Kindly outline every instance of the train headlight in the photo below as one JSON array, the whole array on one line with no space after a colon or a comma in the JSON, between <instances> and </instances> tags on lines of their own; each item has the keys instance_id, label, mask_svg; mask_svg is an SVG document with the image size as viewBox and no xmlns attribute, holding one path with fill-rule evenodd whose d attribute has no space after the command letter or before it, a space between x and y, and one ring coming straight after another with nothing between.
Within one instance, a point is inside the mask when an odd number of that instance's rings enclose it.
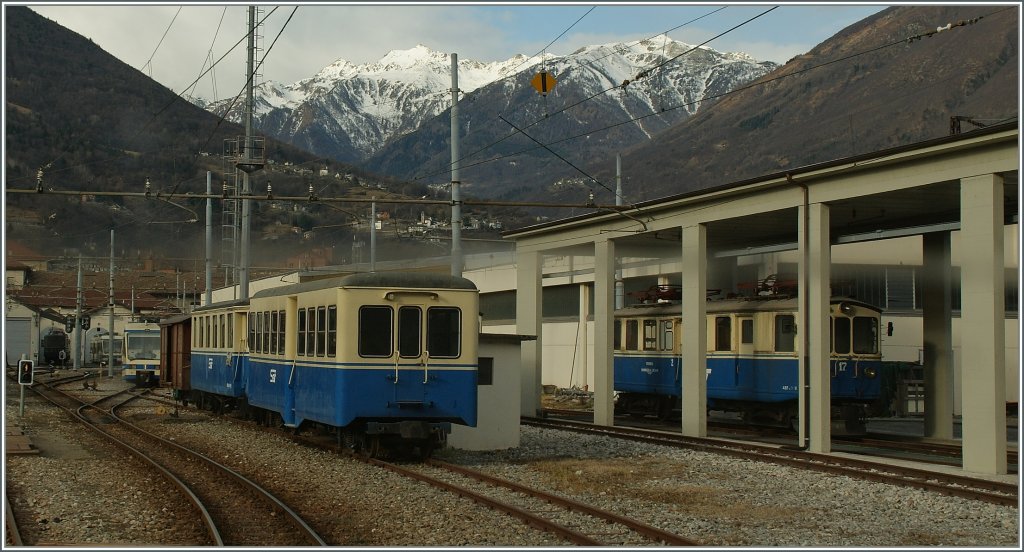
<instances>
[{"instance_id":1,"label":"train headlight","mask_svg":"<svg viewBox=\"0 0 1024 552\"><path fill-rule=\"evenodd\" d=\"M873 367L866 367L863 373L864 373L865 377L870 378L875 378L877 374L877 370Z\"/></svg>"}]
</instances>

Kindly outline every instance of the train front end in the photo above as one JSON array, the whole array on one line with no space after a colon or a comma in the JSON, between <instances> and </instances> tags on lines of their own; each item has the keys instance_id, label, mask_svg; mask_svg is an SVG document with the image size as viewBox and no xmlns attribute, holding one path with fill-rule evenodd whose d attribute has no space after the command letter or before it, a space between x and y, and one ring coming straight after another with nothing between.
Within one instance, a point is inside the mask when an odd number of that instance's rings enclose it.
<instances>
[{"instance_id":1,"label":"train front end","mask_svg":"<svg viewBox=\"0 0 1024 552\"><path fill-rule=\"evenodd\" d=\"M251 310L273 320L275 315L285 320L280 337L250 330L251 354L249 378L246 385L250 405L280 413L284 425L297 427L307 420L335 428L351 447L373 454L386 449L418 449L423 455L444 443L452 424L477 425L477 364L479 298L475 285L467 279L434 274L373 273L347 276L330 283L311 282L256 294L251 303Z\"/></svg>"},{"instance_id":2,"label":"train front end","mask_svg":"<svg viewBox=\"0 0 1024 552\"><path fill-rule=\"evenodd\" d=\"M123 336L122 371L123 380L138 386L154 386L159 383L160 365L160 329L158 324L145 322L131 322L126 325Z\"/></svg>"}]
</instances>

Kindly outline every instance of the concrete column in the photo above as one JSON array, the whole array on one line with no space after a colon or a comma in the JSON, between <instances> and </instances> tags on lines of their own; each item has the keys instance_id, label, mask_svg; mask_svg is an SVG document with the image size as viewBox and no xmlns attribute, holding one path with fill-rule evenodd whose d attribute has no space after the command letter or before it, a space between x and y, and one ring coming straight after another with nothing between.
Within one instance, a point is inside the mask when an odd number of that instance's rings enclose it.
<instances>
[{"instance_id":1,"label":"concrete column","mask_svg":"<svg viewBox=\"0 0 1024 552\"><path fill-rule=\"evenodd\" d=\"M707 437L707 374L706 370L707 336L706 313L707 251L707 231L705 225L699 224L682 228L682 326L681 330L682 366L682 434L686 436Z\"/></svg>"},{"instance_id":2,"label":"concrete column","mask_svg":"<svg viewBox=\"0 0 1024 552\"><path fill-rule=\"evenodd\" d=\"M572 385L577 385L582 389L587 389L589 379L590 349L588 345L589 339L588 321L591 316L590 286L586 283L581 283L579 287L579 315L578 336L575 346L577 352L575 356L578 363L578 369L574 365L575 376L571 382Z\"/></svg>"},{"instance_id":3,"label":"concrete column","mask_svg":"<svg viewBox=\"0 0 1024 552\"><path fill-rule=\"evenodd\" d=\"M831 409L830 392L831 388L830 343L830 250L829 207L821 203L814 203L800 207L799 237L802 261L799 270L801 300L798 321L799 386L801 391L801 414L807 416L809 420L800 419L801 437L805 436L812 452L826 453L831 451Z\"/></svg>"},{"instance_id":4,"label":"concrete column","mask_svg":"<svg viewBox=\"0 0 1024 552\"><path fill-rule=\"evenodd\" d=\"M614 274L615 262L614 243L608 239L599 239L595 244L594 287L595 310L594 383L594 424L609 426L614 425L613 380L613 320L614 298Z\"/></svg>"},{"instance_id":5,"label":"concrete column","mask_svg":"<svg viewBox=\"0 0 1024 552\"><path fill-rule=\"evenodd\" d=\"M951 252L950 231L923 234L923 265L920 277L923 314L923 333L925 396L924 436L941 439L953 439L953 365L952 342L951 267Z\"/></svg>"},{"instance_id":6,"label":"concrete column","mask_svg":"<svg viewBox=\"0 0 1024 552\"><path fill-rule=\"evenodd\" d=\"M963 469L967 471L990 474L1007 474L1007 448L1006 423L1004 307L1003 180L999 175L987 174L961 179L961 240L960 249L961 271L961 349L963 361L961 369Z\"/></svg>"},{"instance_id":7,"label":"concrete column","mask_svg":"<svg viewBox=\"0 0 1024 552\"><path fill-rule=\"evenodd\" d=\"M519 335L535 335L537 340L523 341L521 345L521 414L527 416L535 416L539 414L542 376L542 255L535 251L517 251L516 257L517 267L516 320L516 330Z\"/></svg>"}]
</instances>

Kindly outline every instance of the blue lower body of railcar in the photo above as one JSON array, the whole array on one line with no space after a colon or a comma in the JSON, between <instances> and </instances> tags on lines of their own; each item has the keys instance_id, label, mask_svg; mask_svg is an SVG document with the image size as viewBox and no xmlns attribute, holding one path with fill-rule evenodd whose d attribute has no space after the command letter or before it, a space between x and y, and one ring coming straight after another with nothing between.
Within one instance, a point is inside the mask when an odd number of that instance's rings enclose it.
<instances>
[{"instance_id":1,"label":"blue lower body of railcar","mask_svg":"<svg viewBox=\"0 0 1024 552\"><path fill-rule=\"evenodd\" d=\"M413 420L454 423L475 427L477 420L477 399L476 370L460 366L431 365L425 370L423 366L400 367L397 373L392 365L341 365L329 362L284 363L266 359L251 359L246 384L247 401L250 405L279 413L286 426L295 427L307 420L338 427L345 427L359 420L381 422Z\"/></svg>"},{"instance_id":2,"label":"blue lower body of railcar","mask_svg":"<svg viewBox=\"0 0 1024 552\"><path fill-rule=\"evenodd\" d=\"M122 372L122 377L124 381L137 386L147 385L154 386L159 384L159 377L160 371L158 363L148 364L150 363L138 364L132 364L124 365Z\"/></svg>"},{"instance_id":3,"label":"blue lower body of railcar","mask_svg":"<svg viewBox=\"0 0 1024 552\"><path fill-rule=\"evenodd\" d=\"M225 352L201 351L192 350L191 357L190 384L192 389L205 393L236 398L244 396L245 392L245 382L248 363L248 355L229 354Z\"/></svg>"},{"instance_id":4,"label":"blue lower body of railcar","mask_svg":"<svg viewBox=\"0 0 1024 552\"><path fill-rule=\"evenodd\" d=\"M798 362L795 358L709 357L707 361L707 390L708 406L714 408L716 401L735 401L773 403L798 400ZM614 358L614 390L621 393L637 393L678 397L681 393L682 368L680 358L671 356L631 356L621 355ZM831 394L833 402L846 401L871 402L880 395L880 361L831 360L830 364L831 374Z\"/></svg>"},{"instance_id":5,"label":"blue lower body of railcar","mask_svg":"<svg viewBox=\"0 0 1024 552\"><path fill-rule=\"evenodd\" d=\"M676 396L680 394L681 384L681 363L679 358L674 356L615 356L614 361L614 372L613 379L614 390L621 392L647 393Z\"/></svg>"}]
</instances>

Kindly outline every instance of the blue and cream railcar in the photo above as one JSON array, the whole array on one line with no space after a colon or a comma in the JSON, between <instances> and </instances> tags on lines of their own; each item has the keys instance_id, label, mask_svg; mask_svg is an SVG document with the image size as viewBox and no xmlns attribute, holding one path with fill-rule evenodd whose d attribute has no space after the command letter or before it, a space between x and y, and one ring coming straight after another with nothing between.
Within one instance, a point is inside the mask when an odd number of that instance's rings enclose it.
<instances>
[{"instance_id":1,"label":"blue and cream railcar","mask_svg":"<svg viewBox=\"0 0 1024 552\"><path fill-rule=\"evenodd\" d=\"M797 301L792 297L712 301L707 304L707 401L708 409L741 412L746 420L791 425L797 415L798 379ZM617 408L623 413L669 415L680 408L681 380L681 312L679 304L629 307L616 312L615 331L614 387L618 394ZM872 306L849 299L834 298L830 305L831 345L831 397L835 431L861 432L867 409L880 395L880 311Z\"/></svg>"},{"instance_id":2,"label":"blue and cream railcar","mask_svg":"<svg viewBox=\"0 0 1024 552\"><path fill-rule=\"evenodd\" d=\"M445 275L416 273L369 273L296 284L260 291L250 299L248 333L250 356L245 390L250 405L279 415L285 426L296 427L307 421L341 429L339 434L353 447L371 451L402 444L418 447L423 455L443 441L453 423L475 427L477 418L478 290L470 280Z\"/></svg>"},{"instance_id":3,"label":"blue and cream railcar","mask_svg":"<svg viewBox=\"0 0 1024 552\"><path fill-rule=\"evenodd\" d=\"M155 385L159 384L160 364L160 329L158 324L147 322L127 322L123 331L122 376L125 381L138 385Z\"/></svg>"},{"instance_id":4,"label":"blue and cream railcar","mask_svg":"<svg viewBox=\"0 0 1024 552\"><path fill-rule=\"evenodd\" d=\"M248 352L246 340L246 331L249 308L249 301L244 299L223 302L193 309L191 326L190 391L188 398L203 407L219 411L241 407L245 397L245 378L248 368Z\"/></svg>"}]
</instances>

